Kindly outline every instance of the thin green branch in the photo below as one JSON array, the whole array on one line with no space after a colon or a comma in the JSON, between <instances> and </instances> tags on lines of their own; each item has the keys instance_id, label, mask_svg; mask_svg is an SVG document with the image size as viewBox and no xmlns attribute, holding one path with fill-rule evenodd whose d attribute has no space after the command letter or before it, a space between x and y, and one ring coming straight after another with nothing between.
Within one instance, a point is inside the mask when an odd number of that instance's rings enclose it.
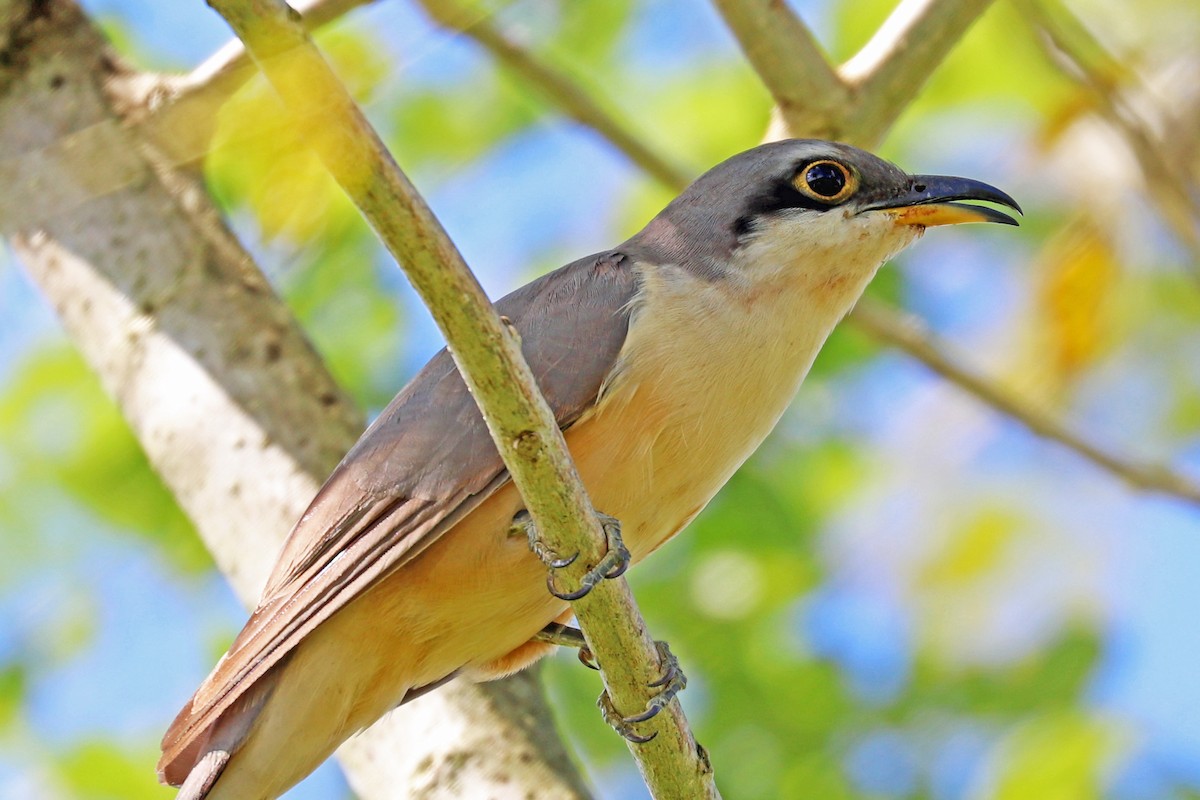
<instances>
[{"instance_id":1,"label":"thin green branch","mask_svg":"<svg viewBox=\"0 0 1200 800\"><path fill-rule=\"evenodd\" d=\"M460 33L480 44L504 67L541 93L565 115L587 128L605 127L605 137L639 167L666 185L680 186L689 183L690 175L671 159L653 150L616 117L606 111L593 95L583 90L570 76L541 59L512 40L489 19L480 17L453 0L418 0L432 20L444 28Z\"/></svg>"},{"instance_id":2,"label":"thin green branch","mask_svg":"<svg viewBox=\"0 0 1200 800\"><path fill-rule=\"evenodd\" d=\"M210 0L210 4L226 18L278 93L296 125L318 119L305 136L333 176L361 210L422 297L442 331L510 473L550 549L560 552L582 552L566 578L577 580L589 564L595 564L604 555L604 537L553 416L521 354L516 335L505 326L443 229L313 45L283 0ZM659 676L658 654L624 578L604 581L573 606L593 653L605 668L601 675L617 711L628 715L644 708L650 698L648 685ZM653 795L660 798L718 798L711 770L696 744L677 699L645 725L654 740L630 748Z\"/></svg>"}]
</instances>

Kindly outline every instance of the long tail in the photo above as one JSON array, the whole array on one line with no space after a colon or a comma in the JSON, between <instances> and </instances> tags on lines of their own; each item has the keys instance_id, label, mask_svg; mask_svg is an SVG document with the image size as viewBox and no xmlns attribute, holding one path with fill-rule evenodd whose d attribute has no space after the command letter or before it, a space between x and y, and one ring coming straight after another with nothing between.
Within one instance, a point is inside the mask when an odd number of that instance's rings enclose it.
<instances>
[{"instance_id":1,"label":"long tail","mask_svg":"<svg viewBox=\"0 0 1200 800\"><path fill-rule=\"evenodd\" d=\"M211 725L203 731L187 731L187 725L192 713L192 700L181 710L163 740L164 753L158 765L159 780L167 784L181 787L176 800L202 800L206 798L230 760L247 738L277 683L278 670L272 670L247 691Z\"/></svg>"}]
</instances>

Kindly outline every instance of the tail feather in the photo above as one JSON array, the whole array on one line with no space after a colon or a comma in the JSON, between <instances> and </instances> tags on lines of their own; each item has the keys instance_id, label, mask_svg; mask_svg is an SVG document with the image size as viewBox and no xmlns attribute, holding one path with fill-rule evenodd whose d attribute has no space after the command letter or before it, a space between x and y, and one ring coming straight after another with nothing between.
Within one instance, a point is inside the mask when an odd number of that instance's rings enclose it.
<instances>
[{"instance_id":1,"label":"tail feather","mask_svg":"<svg viewBox=\"0 0 1200 800\"><path fill-rule=\"evenodd\" d=\"M218 779L231 758L231 753L224 750L210 750L195 763L186 779L180 787L176 800L204 800Z\"/></svg>"},{"instance_id":2,"label":"tail feather","mask_svg":"<svg viewBox=\"0 0 1200 800\"><path fill-rule=\"evenodd\" d=\"M164 783L181 788L176 800L202 800L207 796L235 753L243 745L276 685L279 669L273 669L261 678L211 724L207 728L199 730L191 727L193 708L192 700L181 710L163 740L163 754L158 764L158 777Z\"/></svg>"}]
</instances>

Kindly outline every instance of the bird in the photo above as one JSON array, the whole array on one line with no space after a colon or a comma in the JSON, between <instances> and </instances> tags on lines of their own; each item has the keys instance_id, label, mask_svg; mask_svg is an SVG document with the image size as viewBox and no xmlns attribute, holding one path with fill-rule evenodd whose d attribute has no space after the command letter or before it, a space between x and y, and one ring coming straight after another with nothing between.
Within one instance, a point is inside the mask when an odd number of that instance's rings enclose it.
<instances>
[{"instance_id":1,"label":"bird","mask_svg":"<svg viewBox=\"0 0 1200 800\"><path fill-rule=\"evenodd\" d=\"M792 138L761 145L729 158L701 175L629 240L535 279L494 304L519 335L522 351L561 429L595 509L620 523L609 543L626 557L594 577L602 580L641 560L687 526L769 434L788 406L833 327L850 311L882 264L936 226L972 222L1018 224L1012 216L975 200L1022 211L1009 194L975 179L909 173L849 144ZM491 680L524 668L555 648L538 633L570 620L570 594L547 586L547 565L513 527L525 509L450 354L442 349L392 400L338 465L289 534L254 612L223 657L179 713L163 738L158 774L184 800L272 800L303 778L348 738L393 708L452 679Z\"/></svg>"}]
</instances>

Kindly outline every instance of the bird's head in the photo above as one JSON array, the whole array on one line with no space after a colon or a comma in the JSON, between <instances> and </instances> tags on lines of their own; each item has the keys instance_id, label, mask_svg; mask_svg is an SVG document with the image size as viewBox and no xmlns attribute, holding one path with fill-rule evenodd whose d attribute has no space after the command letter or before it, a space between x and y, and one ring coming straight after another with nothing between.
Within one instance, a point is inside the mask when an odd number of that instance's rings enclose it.
<instances>
[{"instance_id":1,"label":"bird's head","mask_svg":"<svg viewBox=\"0 0 1200 800\"><path fill-rule=\"evenodd\" d=\"M980 181L957 177L909 174L870 153L848 145L818 140L787 140L763 145L732 157L702 175L629 242L652 251L660 263L668 260L715 279L749 271L792 272L799 270L865 271L868 279L879 265L919 237L927 227L970 222L993 222L1016 225L1014 218L993 208L958 201L983 201L1021 210L1008 194Z\"/></svg>"}]
</instances>

